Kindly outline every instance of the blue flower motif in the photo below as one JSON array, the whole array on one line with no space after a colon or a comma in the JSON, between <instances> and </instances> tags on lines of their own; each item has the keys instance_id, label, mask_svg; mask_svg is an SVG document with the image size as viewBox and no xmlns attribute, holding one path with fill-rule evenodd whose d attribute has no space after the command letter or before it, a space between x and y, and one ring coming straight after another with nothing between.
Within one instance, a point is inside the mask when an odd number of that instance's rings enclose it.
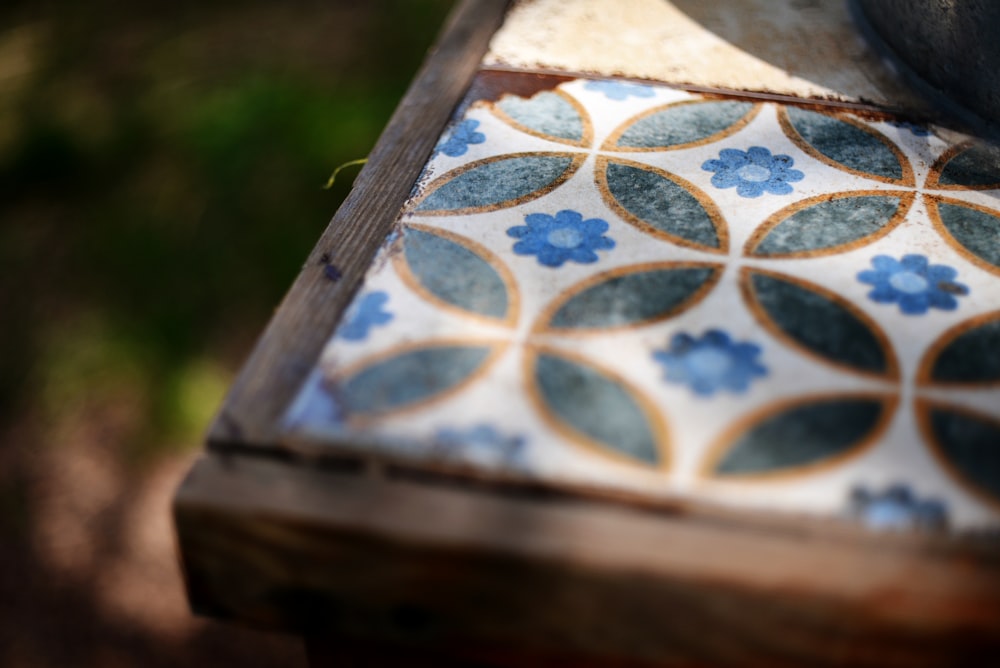
<instances>
[{"instance_id":1,"label":"blue flower motif","mask_svg":"<svg viewBox=\"0 0 1000 668\"><path fill-rule=\"evenodd\" d=\"M873 270L860 271L857 280L875 286L868 294L869 298L878 303L898 303L903 314L918 315L926 313L930 307L945 310L954 310L958 304L956 296L968 295L968 287L953 280L957 275L957 271L946 265L929 265L927 257L917 254L907 254L899 262L890 256L880 255L872 259Z\"/></svg>"},{"instance_id":2,"label":"blue flower motif","mask_svg":"<svg viewBox=\"0 0 1000 668\"><path fill-rule=\"evenodd\" d=\"M437 451L445 457L462 456L471 459L484 460L488 463L501 464L509 466L520 465L527 439L520 435L506 436L490 424L478 424L468 429L442 428L437 431L434 437L434 443Z\"/></svg>"},{"instance_id":3,"label":"blue flower motif","mask_svg":"<svg viewBox=\"0 0 1000 668\"><path fill-rule=\"evenodd\" d=\"M570 210L561 210L555 216L539 213L525 215L527 225L511 227L507 231L507 235L521 240L513 245L514 252L519 255L536 255L540 264L551 267L559 267L568 260L584 264L593 263L599 259L596 250L608 250L614 248L615 242L610 238L601 235L609 229L608 222L598 218L584 220L580 213Z\"/></svg>"},{"instance_id":4,"label":"blue flower motif","mask_svg":"<svg viewBox=\"0 0 1000 668\"><path fill-rule=\"evenodd\" d=\"M931 135L930 131L926 128L911 122L906 122L898 121L889 123L898 128L909 130L914 136L924 137Z\"/></svg>"},{"instance_id":5,"label":"blue flower motif","mask_svg":"<svg viewBox=\"0 0 1000 668\"><path fill-rule=\"evenodd\" d=\"M652 87L643 85L614 81L589 81L585 86L586 90L602 92L608 99L617 100L624 100L631 95L636 97L643 98L653 97L655 92Z\"/></svg>"},{"instance_id":6,"label":"blue flower motif","mask_svg":"<svg viewBox=\"0 0 1000 668\"><path fill-rule=\"evenodd\" d=\"M774 155L765 147L755 146L746 151L735 149L723 149L720 153L720 158L706 161L702 166L703 170L716 172L711 179L712 185L720 189L736 187L738 195L745 198L757 198L766 192L777 195L788 195L794 190L789 183L802 180L805 174L792 168L794 161L790 156L782 154Z\"/></svg>"},{"instance_id":7,"label":"blue flower motif","mask_svg":"<svg viewBox=\"0 0 1000 668\"><path fill-rule=\"evenodd\" d=\"M467 119L453 129L448 139L440 143L435 149L435 153L440 152L451 157L457 157L463 155L467 152L469 144L481 144L487 139L484 133L475 130L480 124L479 120L471 119Z\"/></svg>"},{"instance_id":8,"label":"blue flower motif","mask_svg":"<svg viewBox=\"0 0 1000 668\"><path fill-rule=\"evenodd\" d=\"M697 339L686 333L678 333L671 339L669 350L653 352L653 358L666 368L665 380L688 385L697 395L710 396L721 389L737 393L746 391L753 378L767 376L767 369L756 360L762 349L754 343L732 341L728 334L712 328Z\"/></svg>"},{"instance_id":9,"label":"blue flower motif","mask_svg":"<svg viewBox=\"0 0 1000 668\"><path fill-rule=\"evenodd\" d=\"M372 327L384 325L393 319L393 314L381 308L389 301L389 295L383 291L376 291L366 295L353 305L344 322L338 330L339 338L354 341L364 340Z\"/></svg>"},{"instance_id":10,"label":"blue flower motif","mask_svg":"<svg viewBox=\"0 0 1000 668\"><path fill-rule=\"evenodd\" d=\"M874 493L863 487L855 487L851 492L849 503L849 514L872 530L881 530L944 529L949 521L946 505L937 499L918 499L905 484L894 484L881 493Z\"/></svg>"}]
</instances>

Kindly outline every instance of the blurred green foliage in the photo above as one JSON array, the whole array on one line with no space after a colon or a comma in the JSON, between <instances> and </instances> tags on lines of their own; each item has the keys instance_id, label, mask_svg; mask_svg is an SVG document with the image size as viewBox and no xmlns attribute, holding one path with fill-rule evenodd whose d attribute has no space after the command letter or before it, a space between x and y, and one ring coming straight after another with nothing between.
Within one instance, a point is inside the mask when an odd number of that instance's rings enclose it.
<instances>
[{"instance_id":1,"label":"blurred green foliage","mask_svg":"<svg viewBox=\"0 0 1000 668\"><path fill-rule=\"evenodd\" d=\"M377 2L178 2L149 5L106 1L62 2L14 3L0 9L0 257L4 279L0 284L0 420L42 440L72 440L74 431L57 428L68 421L102 420L113 407L125 414L112 434L125 457L138 463L165 448L195 447L232 376L350 186L350 171L329 192L321 189L334 166L367 155L445 18L450 3L440 0L384 0Z\"/></svg>"}]
</instances>

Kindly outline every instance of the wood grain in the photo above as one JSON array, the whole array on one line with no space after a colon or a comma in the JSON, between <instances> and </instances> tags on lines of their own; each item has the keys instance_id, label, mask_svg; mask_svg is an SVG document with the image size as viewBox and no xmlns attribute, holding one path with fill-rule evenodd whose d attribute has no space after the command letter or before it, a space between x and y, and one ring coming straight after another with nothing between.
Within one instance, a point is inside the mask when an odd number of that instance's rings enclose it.
<instances>
[{"instance_id":1,"label":"wood grain","mask_svg":"<svg viewBox=\"0 0 1000 668\"><path fill-rule=\"evenodd\" d=\"M323 471L256 456L210 455L198 463L179 492L175 509L190 598L196 611L333 638L374 639L415 649L451 648L470 657L517 657L528 665L604 665L608 662L768 665L951 666L1000 648L1000 559L995 550L927 536L895 541L867 534L762 531L752 526L584 501L532 498L439 487L348 472Z\"/></svg>"},{"instance_id":2,"label":"wood grain","mask_svg":"<svg viewBox=\"0 0 1000 668\"><path fill-rule=\"evenodd\" d=\"M464 0L452 13L438 41L391 118L349 194L309 256L303 268L239 374L208 433L209 446L233 444L258 449L276 448L280 417L318 357L320 351L356 290L376 251L390 231L403 204L444 127L478 67L489 40L502 21L509 0Z\"/></svg>"}]
</instances>

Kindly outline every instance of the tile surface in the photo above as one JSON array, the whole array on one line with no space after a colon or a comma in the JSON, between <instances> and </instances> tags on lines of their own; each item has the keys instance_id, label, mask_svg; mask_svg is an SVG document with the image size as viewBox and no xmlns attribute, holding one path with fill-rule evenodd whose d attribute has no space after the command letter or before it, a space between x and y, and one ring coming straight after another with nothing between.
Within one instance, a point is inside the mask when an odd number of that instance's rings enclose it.
<instances>
[{"instance_id":1,"label":"tile surface","mask_svg":"<svg viewBox=\"0 0 1000 668\"><path fill-rule=\"evenodd\" d=\"M874 527L996 526L1000 504L1000 272L1000 175L973 145L942 140L929 129L882 118L693 94L666 87L612 80L576 79L530 96L502 95L495 101L475 101L447 130L348 312L287 416L288 440L471 467L483 474L524 476L553 484L625 491L654 498L682 498L747 508L858 517Z\"/></svg>"}]
</instances>

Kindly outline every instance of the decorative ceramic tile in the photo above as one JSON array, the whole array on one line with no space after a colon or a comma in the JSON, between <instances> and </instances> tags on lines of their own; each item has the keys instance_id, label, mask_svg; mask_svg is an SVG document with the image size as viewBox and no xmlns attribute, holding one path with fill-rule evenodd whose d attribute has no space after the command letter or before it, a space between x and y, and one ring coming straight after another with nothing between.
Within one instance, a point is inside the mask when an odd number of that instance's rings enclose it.
<instances>
[{"instance_id":1,"label":"decorative ceramic tile","mask_svg":"<svg viewBox=\"0 0 1000 668\"><path fill-rule=\"evenodd\" d=\"M854 516L880 527L983 527L996 523L1000 509L1000 231L1000 176L985 154L970 145L948 143L923 128L887 119L719 97L621 81L577 79L533 95L475 102L447 129L404 211L306 386L288 413L288 438L336 448L372 450L417 461L462 464L488 475L526 476L543 482L762 509Z\"/></svg>"}]
</instances>

